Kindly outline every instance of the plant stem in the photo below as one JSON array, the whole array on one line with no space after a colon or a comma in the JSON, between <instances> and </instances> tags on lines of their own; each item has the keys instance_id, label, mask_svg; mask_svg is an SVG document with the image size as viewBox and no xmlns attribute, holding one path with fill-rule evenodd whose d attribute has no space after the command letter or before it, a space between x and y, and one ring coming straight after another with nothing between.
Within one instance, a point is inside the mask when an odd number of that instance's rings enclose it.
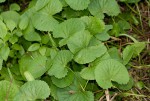
<instances>
[{"instance_id":1,"label":"plant stem","mask_svg":"<svg viewBox=\"0 0 150 101\"><path fill-rule=\"evenodd\" d=\"M105 90L106 100L108 101L112 101L110 99L109 90L107 90L109 89Z\"/></svg>"}]
</instances>

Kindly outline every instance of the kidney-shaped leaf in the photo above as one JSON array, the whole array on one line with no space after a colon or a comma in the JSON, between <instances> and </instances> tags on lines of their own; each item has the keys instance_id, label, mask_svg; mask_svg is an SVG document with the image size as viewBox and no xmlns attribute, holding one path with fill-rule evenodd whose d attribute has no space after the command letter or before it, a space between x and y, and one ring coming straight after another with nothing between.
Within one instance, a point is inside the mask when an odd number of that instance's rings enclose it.
<instances>
[{"instance_id":1,"label":"kidney-shaped leaf","mask_svg":"<svg viewBox=\"0 0 150 101\"><path fill-rule=\"evenodd\" d=\"M104 60L99 63L96 67L95 72L95 78L99 86L103 88L103 89L107 89L112 87L112 82L110 81L114 81L120 84L127 84L129 80L129 75L127 70L125 66L118 61L111 59L106 59L108 60Z\"/></svg>"},{"instance_id":2,"label":"kidney-shaped leaf","mask_svg":"<svg viewBox=\"0 0 150 101\"><path fill-rule=\"evenodd\" d=\"M100 45L91 46L86 48L81 49L80 51L75 54L74 59L77 63L81 64L85 64L93 61L97 58L101 56L107 51L106 47L102 44L98 44Z\"/></svg>"},{"instance_id":3,"label":"kidney-shaped leaf","mask_svg":"<svg viewBox=\"0 0 150 101\"><path fill-rule=\"evenodd\" d=\"M30 72L33 77L36 78L40 77L41 76L46 72L48 68L44 65L46 65L46 60L47 60L46 56L42 56L40 53L36 52L31 52L30 54L30 52L26 54L20 59L19 64L20 71L23 76L25 75L23 74L27 71Z\"/></svg>"},{"instance_id":4,"label":"kidney-shaped leaf","mask_svg":"<svg viewBox=\"0 0 150 101\"><path fill-rule=\"evenodd\" d=\"M66 2L72 9L77 10L83 10L87 8L90 2L90 0L65 0Z\"/></svg>"},{"instance_id":5,"label":"kidney-shaped leaf","mask_svg":"<svg viewBox=\"0 0 150 101\"><path fill-rule=\"evenodd\" d=\"M72 71L69 71L67 75L68 76L66 76L63 78L59 79L53 76L52 75L51 79L54 85L55 84L57 87L62 88L67 87L68 86L72 83L74 79L74 75Z\"/></svg>"},{"instance_id":6,"label":"kidney-shaped leaf","mask_svg":"<svg viewBox=\"0 0 150 101\"><path fill-rule=\"evenodd\" d=\"M68 71L67 68L67 63L72 60L73 56L71 52L67 50L63 50L59 52L58 53L56 56L53 60L52 66L50 68L48 72L49 75L53 75L57 78L62 78L66 76Z\"/></svg>"},{"instance_id":7,"label":"kidney-shaped leaf","mask_svg":"<svg viewBox=\"0 0 150 101\"><path fill-rule=\"evenodd\" d=\"M117 16L120 12L119 5L118 5L116 0L92 0L88 8L89 8L89 10L91 14L99 17L102 18L104 17L103 13L105 13L110 16Z\"/></svg>"},{"instance_id":8,"label":"kidney-shaped leaf","mask_svg":"<svg viewBox=\"0 0 150 101\"><path fill-rule=\"evenodd\" d=\"M0 81L0 100L3 101L13 101L13 99L18 91L18 89L17 85L16 85L11 82L4 80L2 81Z\"/></svg>"},{"instance_id":9,"label":"kidney-shaped leaf","mask_svg":"<svg viewBox=\"0 0 150 101\"><path fill-rule=\"evenodd\" d=\"M67 43L68 47L72 53L76 53L77 52L83 48L86 48L88 45L92 36L89 32L90 31L84 30L82 31L80 31L76 33L69 38Z\"/></svg>"},{"instance_id":10,"label":"kidney-shaped leaf","mask_svg":"<svg viewBox=\"0 0 150 101\"><path fill-rule=\"evenodd\" d=\"M85 29L85 26L81 19L76 18L72 18L72 19L67 20L58 25L54 30L53 35L55 38L67 38L77 32Z\"/></svg>"},{"instance_id":11,"label":"kidney-shaped leaf","mask_svg":"<svg viewBox=\"0 0 150 101\"><path fill-rule=\"evenodd\" d=\"M26 83L22 86L21 87L19 91L16 96L15 95L14 101L34 101L38 99L46 99L50 94L50 89L47 83L43 81L37 80L33 80L35 81L30 81Z\"/></svg>"}]
</instances>

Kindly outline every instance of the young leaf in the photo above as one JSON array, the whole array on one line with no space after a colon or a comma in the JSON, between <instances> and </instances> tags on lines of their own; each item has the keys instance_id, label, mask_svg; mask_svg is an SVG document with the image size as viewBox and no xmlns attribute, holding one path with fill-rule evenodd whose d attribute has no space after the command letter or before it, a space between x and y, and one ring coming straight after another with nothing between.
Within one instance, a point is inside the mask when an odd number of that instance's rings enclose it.
<instances>
[{"instance_id":1,"label":"young leaf","mask_svg":"<svg viewBox=\"0 0 150 101\"><path fill-rule=\"evenodd\" d=\"M40 99L44 100L45 99L50 95L50 89L47 83L43 81L39 80L33 80L35 81L30 81L26 83L22 86L21 87L19 91L16 96L15 95L14 101L27 101L31 100L34 101Z\"/></svg>"},{"instance_id":2,"label":"young leaf","mask_svg":"<svg viewBox=\"0 0 150 101\"><path fill-rule=\"evenodd\" d=\"M34 51L39 49L40 48L40 44L39 43L35 43L31 45L28 49L28 51Z\"/></svg>"},{"instance_id":3,"label":"young leaf","mask_svg":"<svg viewBox=\"0 0 150 101\"><path fill-rule=\"evenodd\" d=\"M95 35L94 35L98 40L102 41L106 41L110 39L110 35L108 33L109 30L113 28L113 26L111 25L105 25L105 29L100 33L98 33Z\"/></svg>"},{"instance_id":4,"label":"young leaf","mask_svg":"<svg viewBox=\"0 0 150 101\"><path fill-rule=\"evenodd\" d=\"M64 88L68 86L72 83L74 79L74 75L72 71L69 71L67 75L68 76L66 76L63 78L59 79L53 76L52 75L51 79L53 83L54 84L58 87L60 88Z\"/></svg>"},{"instance_id":5,"label":"young leaf","mask_svg":"<svg viewBox=\"0 0 150 101\"><path fill-rule=\"evenodd\" d=\"M120 12L119 5L118 5L116 0L92 0L88 8L91 14L95 16L97 16L103 19L104 18L104 14L102 13L105 13L110 16L117 16Z\"/></svg>"},{"instance_id":6,"label":"young leaf","mask_svg":"<svg viewBox=\"0 0 150 101\"><path fill-rule=\"evenodd\" d=\"M88 16L90 17L86 16L85 16L80 18L82 19L80 20L84 21L85 24L87 28L90 32L90 33L95 34L100 33L105 29L105 25L103 21L97 17Z\"/></svg>"},{"instance_id":7,"label":"young leaf","mask_svg":"<svg viewBox=\"0 0 150 101\"><path fill-rule=\"evenodd\" d=\"M54 26L55 28L58 24L58 21L56 20L50 15L43 13L37 12L39 13L36 13L31 17L33 25L35 28L41 31L53 31L54 30Z\"/></svg>"},{"instance_id":8,"label":"young leaf","mask_svg":"<svg viewBox=\"0 0 150 101\"><path fill-rule=\"evenodd\" d=\"M47 60L46 56L42 56L40 53L36 52L32 52L25 54L19 61L19 65L20 71L23 77L24 77L24 72L28 71L29 72L30 72L33 77L36 78L40 77L41 76L47 71L49 67L46 67L46 60Z\"/></svg>"},{"instance_id":9,"label":"young leaf","mask_svg":"<svg viewBox=\"0 0 150 101\"><path fill-rule=\"evenodd\" d=\"M133 55L134 51L134 47L133 47L130 45L128 45L123 51L122 58L123 56L123 64L125 65L129 62Z\"/></svg>"},{"instance_id":10,"label":"young leaf","mask_svg":"<svg viewBox=\"0 0 150 101\"><path fill-rule=\"evenodd\" d=\"M127 70L125 66L119 62L115 60L111 59L107 59L109 60L104 60L99 63L96 67L95 72L95 77L96 81L100 87L104 88L102 89L107 89L112 87L112 82L110 81L114 81L120 84L127 84L129 80L129 75Z\"/></svg>"},{"instance_id":11,"label":"young leaf","mask_svg":"<svg viewBox=\"0 0 150 101\"><path fill-rule=\"evenodd\" d=\"M101 56L107 51L106 47L102 44L98 44L100 45L91 46L86 48L81 49L80 51L75 54L74 59L77 63L81 64L85 64L93 61L97 58Z\"/></svg>"},{"instance_id":12,"label":"young leaf","mask_svg":"<svg viewBox=\"0 0 150 101\"><path fill-rule=\"evenodd\" d=\"M61 78L65 77L66 76L68 71L67 67L67 63L72 60L73 56L73 55L70 51L66 50L63 50L59 52L58 53L53 60L52 66L50 68L48 72L49 75L54 75L55 77L60 79Z\"/></svg>"},{"instance_id":13,"label":"young leaf","mask_svg":"<svg viewBox=\"0 0 150 101\"><path fill-rule=\"evenodd\" d=\"M9 10L20 11L20 6L16 3L12 3L14 4L11 4L9 8L11 9Z\"/></svg>"},{"instance_id":14,"label":"young leaf","mask_svg":"<svg viewBox=\"0 0 150 101\"><path fill-rule=\"evenodd\" d=\"M16 23L12 20L5 20L6 25L11 32L16 28L14 27L17 27Z\"/></svg>"},{"instance_id":15,"label":"young leaf","mask_svg":"<svg viewBox=\"0 0 150 101\"><path fill-rule=\"evenodd\" d=\"M1 89L0 93L0 97L1 101L7 101L5 100L9 101L13 101L13 99L18 91L18 86L14 84L11 82L5 80L1 80L3 81L0 81L0 91Z\"/></svg>"},{"instance_id":16,"label":"young leaf","mask_svg":"<svg viewBox=\"0 0 150 101\"><path fill-rule=\"evenodd\" d=\"M87 8L90 2L90 0L65 0L66 2L72 9L77 10L83 10Z\"/></svg>"},{"instance_id":17,"label":"young leaf","mask_svg":"<svg viewBox=\"0 0 150 101\"><path fill-rule=\"evenodd\" d=\"M40 35L36 32L35 31L31 22L30 22L28 26L23 32L24 38L29 41L40 41L41 39Z\"/></svg>"},{"instance_id":18,"label":"young leaf","mask_svg":"<svg viewBox=\"0 0 150 101\"><path fill-rule=\"evenodd\" d=\"M6 36L7 32L7 29L5 24L0 20L0 38L2 38L2 39Z\"/></svg>"}]
</instances>

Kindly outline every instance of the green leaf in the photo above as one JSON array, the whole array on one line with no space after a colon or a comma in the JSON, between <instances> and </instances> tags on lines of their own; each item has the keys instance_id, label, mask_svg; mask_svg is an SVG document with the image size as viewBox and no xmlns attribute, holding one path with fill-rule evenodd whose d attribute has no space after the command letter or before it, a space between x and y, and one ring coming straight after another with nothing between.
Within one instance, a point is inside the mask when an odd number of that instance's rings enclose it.
<instances>
[{"instance_id":1,"label":"green leaf","mask_svg":"<svg viewBox=\"0 0 150 101\"><path fill-rule=\"evenodd\" d=\"M68 76L66 76L63 78L59 79L53 76L52 75L51 79L54 85L55 84L57 87L62 88L67 87L68 86L72 83L74 79L74 75L72 71L69 71L67 75Z\"/></svg>"},{"instance_id":2,"label":"green leaf","mask_svg":"<svg viewBox=\"0 0 150 101\"><path fill-rule=\"evenodd\" d=\"M122 62L121 56L118 49L116 48L118 47L113 47L109 49L108 52L111 58L116 60Z\"/></svg>"},{"instance_id":3,"label":"green leaf","mask_svg":"<svg viewBox=\"0 0 150 101\"><path fill-rule=\"evenodd\" d=\"M94 35L98 40L102 41L106 41L110 39L110 35L108 33L109 30L113 28L113 26L111 25L106 25L104 30L102 32L95 35Z\"/></svg>"},{"instance_id":4,"label":"green leaf","mask_svg":"<svg viewBox=\"0 0 150 101\"><path fill-rule=\"evenodd\" d=\"M83 48L86 48L88 45L92 36L87 30L82 30L84 31L80 31L71 36L68 40L67 45L71 52L75 54L77 52Z\"/></svg>"},{"instance_id":5,"label":"green leaf","mask_svg":"<svg viewBox=\"0 0 150 101\"><path fill-rule=\"evenodd\" d=\"M65 77L66 76L68 71L67 66L68 68L67 63L72 60L73 56L71 52L67 50L62 50L61 52L60 50L53 60L52 66L50 68L48 72L48 74L52 76L53 74L56 78L60 78L58 79Z\"/></svg>"},{"instance_id":6,"label":"green leaf","mask_svg":"<svg viewBox=\"0 0 150 101\"><path fill-rule=\"evenodd\" d=\"M50 15L43 13L36 13L31 17L33 25L37 30L44 31L53 31L55 26L59 25L58 24L58 21L56 20Z\"/></svg>"},{"instance_id":7,"label":"green leaf","mask_svg":"<svg viewBox=\"0 0 150 101\"><path fill-rule=\"evenodd\" d=\"M123 51L122 58L123 56L123 64L125 65L129 62L132 57L134 52L134 48L130 45L128 45Z\"/></svg>"},{"instance_id":8,"label":"green leaf","mask_svg":"<svg viewBox=\"0 0 150 101\"><path fill-rule=\"evenodd\" d=\"M42 0L37 0L37 1L35 5L36 12L37 11L41 9L47 5L51 0L44 0L40 1Z\"/></svg>"},{"instance_id":9,"label":"green leaf","mask_svg":"<svg viewBox=\"0 0 150 101\"><path fill-rule=\"evenodd\" d=\"M47 6L46 6L40 11L42 12L52 16L52 15L56 15L55 14L60 12L61 10L62 12L62 5L60 1L58 0L49 0L49 4L48 2ZM39 0L39 1L43 2L40 0Z\"/></svg>"},{"instance_id":10,"label":"green leaf","mask_svg":"<svg viewBox=\"0 0 150 101\"><path fill-rule=\"evenodd\" d=\"M13 44L17 42L18 41L18 37L14 35L15 36L13 36L9 38L9 42Z\"/></svg>"},{"instance_id":11,"label":"green leaf","mask_svg":"<svg viewBox=\"0 0 150 101\"><path fill-rule=\"evenodd\" d=\"M113 85L122 90L129 90L133 87L134 83L133 79L134 78L130 77L129 82L127 84L123 84L113 83Z\"/></svg>"},{"instance_id":12,"label":"green leaf","mask_svg":"<svg viewBox=\"0 0 150 101\"><path fill-rule=\"evenodd\" d=\"M7 0L0 0L0 3L2 3L6 1Z\"/></svg>"},{"instance_id":13,"label":"green leaf","mask_svg":"<svg viewBox=\"0 0 150 101\"><path fill-rule=\"evenodd\" d=\"M39 99L42 99L43 100L47 98L50 94L50 89L46 82L38 80L33 80L35 81L30 81L26 83L22 86L21 87L19 91L16 96L15 95L14 101L35 101Z\"/></svg>"},{"instance_id":14,"label":"green leaf","mask_svg":"<svg viewBox=\"0 0 150 101\"><path fill-rule=\"evenodd\" d=\"M1 13L2 18L3 16L4 22L8 20L11 20L15 22L16 24L17 25L20 19L20 16L17 12L13 11L8 11Z\"/></svg>"},{"instance_id":15,"label":"green leaf","mask_svg":"<svg viewBox=\"0 0 150 101\"><path fill-rule=\"evenodd\" d=\"M72 9L77 10L83 10L87 8L90 2L90 0L65 0L66 2Z\"/></svg>"},{"instance_id":16,"label":"green leaf","mask_svg":"<svg viewBox=\"0 0 150 101\"><path fill-rule=\"evenodd\" d=\"M94 96L92 92L88 91L82 91L82 87L84 86L86 82L80 77L78 73L74 75L76 75L75 77L77 78L75 78L73 83L69 86L65 88L59 89L57 91L58 100L61 101L94 101Z\"/></svg>"},{"instance_id":17,"label":"green leaf","mask_svg":"<svg viewBox=\"0 0 150 101\"><path fill-rule=\"evenodd\" d=\"M16 3L12 3L14 4L11 4L9 8L11 9L9 10L20 11L20 6Z\"/></svg>"},{"instance_id":18,"label":"green leaf","mask_svg":"<svg viewBox=\"0 0 150 101\"><path fill-rule=\"evenodd\" d=\"M134 43L132 46L134 50L133 58L134 57L139 56L142 51L146 46L146 43L144 42L136 42L138 43Z\"/></svg>"},{"instance_id":19,"label":"green leaf","mask_svg":"<svg viewBox=\"0 0 150 101\"><path fill-rule=\"evenodd\" d=\"M107 51L106 47L102 44L98 44L100 45L91 46L86 48L81 49L80 51L75 54L74 59L77 63L81 64L85 64L93 61L97 58L101 56Z\"/></svg>"},{"instance_id":20,"label":"green leaf","mask_svg":"<svg viewBox=\"0 0 150 101\"><path fill-rule=\"evenodd\" d=\"M90 12L92 15L100 17L102 20L104 18L104 14L102 13L105 13L110 16L117 16L120 12L119 5L118 5L116 0L92 0L88 8Z\"/></svg>"},{"instance_id":21,"label":"green leaf","mask_svg":"<svg viewBox=\"0 0 150 101\"><path fill-rule=\"evenodd\" d=\"M39 48L39 53L44 56L46 53L47 47L42 46L42 47Z\"/></svg>"},{"instance_id":22,"label":"green leaf","mask_svg":"<svg viewBox=\"0 0 150 101\"><path fill-rule=\"evenodd\" d=\"M19 25L19 28L22 30L26 29L29 23L29 19L27 15L26 14L25 12L22 16L21 14Z\"/></svg>"},{"instance_id":23,"label":"green leaf","mask_svg":"<svg viewBox=\"0 0 150 101\"><path fill-rule=\"evenodd\" d=\"M31 25L31 21L28 26L23 32L24 38L28 41L40 41L41 39L40 35L36 32L35 31L32 24Z\"/></svg>"},{"instance_id":24,"label":"green leaf","mask_svg":"<svg viewBox=\"0 0 150 101\"><path fill-rule=\"evenodd\" d=\"M24 73L27 71L31 73L31 75L35 78L37 78L41 76L47 71L49 67L46 67L46 60L47 60L46 56L42 56L40 53L36 52L30 52L28 53L27 53L23 56L22 57L19 61L19 65L20 71L23 77L24 77Z\"/></svg>"},{"instance_id":25,"label":"green leaf","mask_svg":"<svg viewBox=\"0 0 150 101\"><path fill-rule=\"evenodd\" d=\"M10 48L7 46L5 46L1 48L0 51L0 55L2 58L2 59L6 61L8 57L10 52Z\"/></svg>"},{"instance_id":26,"label":"green leaf","mask_svg":"<svg viewBox=\"0 0 150 101\"><path fill-rule=\"evenodd\" d=\"M83 20L84 22L85 23L87 28L90 32L90 33L95 34L99 33L103 31L105 27L105 25L103 21L97 17L89 16L85 16L81 18L82 22Z\"/></svg>"},{"instance_id":27,"label":"green leaf","mask_svg":"<svg viewBox=\"0 0 150 101\"><path fill-rule=\"evenodd\" d=\"M88 91L82 91L84 92L80 91L76 92L77 91L70 91L72 90L68 91L70 90L66 91L61 90L59 93L59 97L58 95L59 99L58 97L59 101L94 101L94 96L92 92Z\"/></svg>"},{"instance_id":28,"label":"green leaf","mask_svg":"<svg viewBox=\"0 0 150 101\"><path fill-rule=\"evenodd\" d=\"M5 22L8 28L11 32L16 28L14 27L17 27L16 23L12 20L5 20Z\"/></svg>"},{"instance_id":29,"label":"green leaf","mask_svg":"<svg viewBox=\"0 0 150 101\"><path fill-rule=\"evenodd\" d=\"M16 85L11 82L5 80L1 80L3 81L0 81L0 91L1 89L0 93L0 97L1 101L13 101L13 99L18 91L18 86Z\"/></svg>"},{"instance_id":30,"label":"green leaf","mask_svg":"<svg viewBox=\"0 0 150 101\"><path fill-rule=\"evenodd\" d=\"M132 3L137 3L141 0L120 0L121 2Z\"/></svg>"},{"instance_id":31,"label":"green leaf","mask_svg":"<svg viewBox=\"0 0 150 101\"><path fill-rule=\"evenodd\" d=\"M120 84L127 84L129 80L129 75L127 70L125 66L119 62L115 60L111 59L107 59L109 60L104 60L99 63L96 67L95 72L95 77L96 81L100 87L104 88L102 89L107 89L112 87L113 86L111 81L114 81Z\"/></svg>"},{"instance_id":32,"label":"green leaf","mask_svg":"<svg viewBox=\"0 0 150 101\"><path fill-rule=\"evenodd\" d=\"M31 45L28 49L28 51L35 51L39 49L40 48L40 44L39 43L35 43Z\"/></svg>"},{"instance_id":33,"label":"green leaf","mask_svg":"<svg viewBox=\"0 0 150 101\"><path fill-rule=\"evenodd\" d=\"M95 66L89 66L91 67L87 67L83 69L82 70L80 73L80 74L83 79L90 80L95 80L95 76L94 72L95 70Z\"/></svg>"},{"instance_id":34,"label":"green leaf","mask_svg":"<svg viewBox=\"0 0 150 101\"><path fill-rule=\"evenodd\" d=\"M6 36L7 32L7 29L5 24L0 20L0 38L2 38L2 39Z\"/></svg>"},{"instance_id":35,"label":"green leaf","mask_svg":"<svg viewBox=\"0 0 150 101\"><path fill-rule=\"evenodd\" d=\"M63 22L57 26L56 27L53 32L53 36L56 38L67 38L74 34L75 33L81 31L85 29L85 25L84 24L81 20L81 19L76 18L72 18Z\"/></svg>"},{"instance_id":36,"label":"green leaf","mask_svg":"<svg viewBox=\"0 0 150 101\"><path fill-rule=\"evenodd\" d=\"M3 60L0 56L0 71L2 69L3 61Z\"/></svg>"}]
</instances>

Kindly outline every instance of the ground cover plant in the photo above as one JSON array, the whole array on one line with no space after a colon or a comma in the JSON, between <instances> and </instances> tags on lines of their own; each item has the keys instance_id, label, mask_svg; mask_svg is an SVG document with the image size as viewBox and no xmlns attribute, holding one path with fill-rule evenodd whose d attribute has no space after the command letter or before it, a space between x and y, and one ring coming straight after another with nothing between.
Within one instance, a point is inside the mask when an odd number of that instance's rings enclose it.
<instances>
[{"instance_id":1,"label":"ground cover plant","mask_svg":"<svg viewBox=\"0 0 150 101\"><path fill-rule=\"evenodd\" d=\"M149 43L150 33L150 0L72 0L0 0L0 101L128 101L149 101L150 99L149 93L150 93L149 77L150 57Z\"/></svg>"}]
</instances>

